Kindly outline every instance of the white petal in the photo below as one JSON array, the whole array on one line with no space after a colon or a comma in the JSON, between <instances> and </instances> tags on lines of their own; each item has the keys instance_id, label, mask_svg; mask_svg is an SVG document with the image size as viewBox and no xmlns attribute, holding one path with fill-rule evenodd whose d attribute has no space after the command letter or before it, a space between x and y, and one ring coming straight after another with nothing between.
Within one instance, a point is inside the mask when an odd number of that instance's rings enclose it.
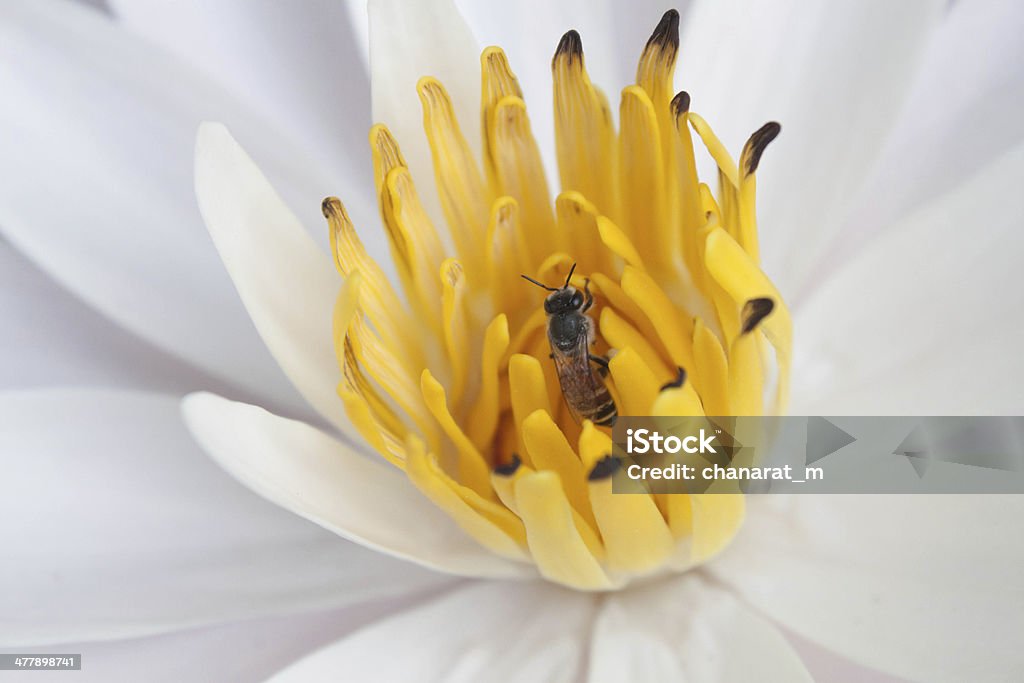
<instances>
[{"instance_id":1,"label":"white petal","mask_svg":"<svg viewBox=\"0 0 1024 683\"><path fill-rule=\"evenodd\" d=\"M424 132L422 111L415 84L423 76L434 76L442 82L450 95L461 130L472 150L480 159L480 48L451 0L422 0L412 3L399 0L369 0L370 55L373 121L387 125L397 139L418 188L420 199L437 226L443 225L429 148Z\"/></svg>"},{"instance_id":2,"label":"white petal","mask_svg":"<svg viewBox=\"0 0 1024 683\"><path fill-rule=\"evenodd\" d=\"M210 241L196 207L193 179L195 130L202 118L213 117L231 123L282 191L315 226L323 226L319 200L347 185L335 178L210 81L91 10L66 2L9 1L0 4L0 91L4 92L0 129L5 131L0 167L0 229L14 245L68 289L129 330L218 377L287 405L290 412L306 414L303 404L260 341Z\"/></svg>"},{"instance_id":3,"label":"white petal","mask_svg":"<svg viewBox=\"0 0 1024 683\"><path fill-rule=\"evenodd\" d=\"M0 386L8 389L64 385L86 385L184 392L197 387L217 386L211 379L195 369L139 339L76 299L4 242L0 241L0 315L5 330L0 336Z\"/></svg>"},{"instance_id":4,"label":"white petal","mask_svg":"<svg viewBox=\"0 0 1024 683\"><path fill-rule=\"evenodd\" d=\"M264 176L222 124L203 123L196 140L195 185L200 211L223 261L259 333L277 361L302 395L319 413L350 435L355 435L335 390L342 376L334 349L331 314L342 283L330 257L315 243Z\"/></svg>"},{"instance_id":5,"label":"white petal","mask_svg":"<svg viewBox=\"0 0 1024 683\"><path fill-rule=\"evenodd\" d=\"M105 642L70 643L50 646L46 651L82 654L82 670L73 674L77 683L138 680L143 673L146 683L179 683L183 681L262 681L283 667L314 650L343 636L380 615L403 607L389 602L381 606L367 606L247 620L142 638ZM30 680L59 683L67 680L67 672L52 673L36 672Z\"/></svg>"},{"instance_id":6,"label":"white petal","mask_svg":"<svg viewBox=\"0 0 1024 683\"><path fill-rule=\"evenodd\" d=\"M845 0L810 6L797 0L750 4L735 0L697 0L687 18L681 44L679 83L692 95L692 109L705 117L735 156L748 136L769 119L781 122L784 131L764 156L758 179L758 209L763 257L770 276L778 280L782 293L789 296L839 227L852 194L863 182L906 95L907 88L944 4L941 0L917 0L895 4L881 0Z\"/></svg>"},{"instance_id":7,"label":"white petal","mask_svg":"<svg viewBox=\"0 0 1024 683\"><path fill-rule=\"evenodd\" d=\"M211 3L200 0L112 0L111 6L119 22L162 47L240 96L277 126L285 130L326 165L357 167L354 161L369 162L366 133L370 125L370 90L366 57L356 40L347 3L334 0L306 0L297 3L253 2L246 0L220 0ZM338 188L335 192L350 191L355 188Z\"/></svg>"},{"instance_id":8,"label":"white petal","mask_svg":"<svg viewBox=\"0 0 1024 683\"><path fill-rule=\"evenodd\" d=\"M679 681L740 683L746 681L811 681L810 676L781 632L771 623L744 605L733 595L696 574L688 574L609 595L596 620L590 652L590 680L596 683L604 681Z\"/></svg>"},{"instance_id":9,"label":"white petal","mask_svg":"<svg viewBox=\"0 0 1024 683\"><path fill-rule=\"evenodd\" d=\"M349 24L353 38L368 74L370 61L369 48L369 33L368 0L345 0L344 4L349 16Z\"/></svg>"},{"instance_id":10,"label":"white petal","mask_svg":"<svg viewBox=\"0 0 1024 683\"><path fill-rule=\"evenodd\" d=\"M392 595L408 594L443 581L442 577L349 544L259 499L225 475L196 447L180 420L177 399L152 394L74 390L0 394L0 464L5 488L0 500L0 541L4 549L0 577L0 642L5 647L132 637L234 619L349 604Z\"/></svg>"},{"instance_id":11,"label":"white petal","mask_svg":"<svg viewBox=\"0 0 1024 683\"><path fill-rule=\"evenodd\" d=\"M831 683L906 683L906 679L893 676L874 669L862 666L796 634L780 627L794 650L798 655L814 681L827 681Z\"/></svg>"},{"instance_id":12,"label":"white petal","mask_svg":"<svg viewBox=\"0 0 1024 683\"><path fill-rule=\"evenodd\" d=\"M1024 306L1024 291L1019 282L1020 256L1024 251L1024 195L1018 188L1024 173L1024 145L1019 145L951 193L919 211L878 238L815 291L811 299L798 306L795 317L794 413L799 414L1013 414L1024 411L1024 364L1017 349L1024 334L1024 324L1017 312Z\"/></svg>"},{"instance_id":13,"label":"white petal","mask_svg":"<svg viewBox=\"0 0 1024 683\"><path fill-rule=\"evenodd\" d=\"M861 190L843 229L818 271L835 266L908 211L951 190L1024 139L1024 129L1019 124L1024 108L1024 50L1024 5L1000 0L953 3L929 45L918 74L869 182Z\"/></svg>"},{"instance_id":14,"label":"white petal","mask_svg":"<svg viewBox=\"0 0 1024 683\"><path fill-rule=\"evenodd\" d=\"M380 460L366 458L324 433L304 423L275 416L258 407L237 403L209 394L195 394L186 398L182 406L186 422L204 449L232 475L268 499L347 538L367 546L436 569L460 575L509 577L533 575L532 568L500 559L471 540L452 521L416 490L401 472Z\"/></svg>"},{"instance_id":15,"label":"white petal","mask_svg":"<svg viewBox=\"0 0 1024 683\"><path fill-rule=\"evenodd\" d=\"M990 495L964 496L813 496L805 495L783 500L756 501L738 538L708 570L734 588L755 607L803 636L857 662L915 680L944 681L981 680L1017 680L1024 671L1024 658L1017 644L1024 629L1024 580L1019 569L1024 558L1020 521L1024 515L1024 497Z\"/></svg>"},{"instance_id":16,"label":"white petal","mask_svg":"<svg viewBox=\"0 0 1024 683\"><path fill-rule=\"evenodd\" d=\"M374 624L297 662L271 679L274 683L337 681L341 671L350 680L409 681L456 683L477 681L528 682L576 680L585 649L584 642L596 599L593 595L573 592L540 582L519 584L486 582L464 588L424 606Z\"/></svg>"}]
</instances>

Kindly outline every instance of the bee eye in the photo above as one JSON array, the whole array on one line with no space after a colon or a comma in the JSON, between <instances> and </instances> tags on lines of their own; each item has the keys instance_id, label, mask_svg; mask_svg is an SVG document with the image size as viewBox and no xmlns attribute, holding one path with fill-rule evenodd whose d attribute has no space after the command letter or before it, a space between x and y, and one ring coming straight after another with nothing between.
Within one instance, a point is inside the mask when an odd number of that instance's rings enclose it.
<instances>
[{"instance_id":1,"label":"bee eye","mask_svg":"<svg viewBox=\"0 0 1024 683\"><path fill-rule=\"evenodd\" d=\"M572 298L571 302L574 308L582 307L583 303L583 297L580 293L576 293Z\"/></svg>"}]
</instances>

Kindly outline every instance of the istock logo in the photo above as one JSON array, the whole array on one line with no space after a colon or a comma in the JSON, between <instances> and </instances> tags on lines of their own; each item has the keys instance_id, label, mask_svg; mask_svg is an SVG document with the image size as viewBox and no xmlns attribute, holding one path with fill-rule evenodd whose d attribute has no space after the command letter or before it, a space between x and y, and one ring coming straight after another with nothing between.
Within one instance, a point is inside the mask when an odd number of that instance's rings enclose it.
<instances>
[{"instance_id":1,"label":"istock logo","mask_svg":"<svg viewBox=\"0 0 1024 683\"><path fill-rule=\"evenodd\" d=\"M659 432L646 429L631 429L626 430L627 440L626 452L630 454L663 453L675 454L681 451L689 454L704 453L718 453L712 445L715 435L713 434L708 435L703 428L699 430L699 435L692 435L682 438L672 435L664 438Z\"/></svg>"}]
</instances>

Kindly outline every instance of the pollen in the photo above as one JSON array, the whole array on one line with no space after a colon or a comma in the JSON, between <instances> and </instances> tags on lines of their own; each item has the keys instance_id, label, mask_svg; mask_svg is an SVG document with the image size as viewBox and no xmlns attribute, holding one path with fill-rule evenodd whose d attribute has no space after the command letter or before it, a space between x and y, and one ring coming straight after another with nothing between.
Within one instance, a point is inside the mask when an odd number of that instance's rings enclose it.
<instances>
[{"instance_id":1,"label":"pollen","mask_svg":"<svg viewBox=\"0 0 1024 683\"><path fill-rule=\"evenodd\" d=\"M431 221L397 141L383 123L370 129L378 207L399 282L393 284L365 248L342 203L332 196L322 202L337 267L344 278L333 314L334 341L343 378L337 390L344 410L367 442L481 545L504 557L531 565L548 580L580 590L613 590L639 577L690 569L725 548L743 521L742 494L613 494L610 480L620 464L612 455L611 431L577 416L566 401L551 354L542 292L519 277L589 289L595 300L587 313L594 331L590 354L609 359L605 383L621 415L761 415L785 410L792 338L790 316L777 290L760 268L755 206L757 170L766 147L781 131L773 121L751 134L736 162L704 118L693 111L689 93L672 91L679 46L679 13L668 11L640 53L635 82L622 88L616 122L608 99L587 74L582 38L575 30L564 34L551 60L558 188L550 186L519 83L503 50L490 46L481 55L482 158L473 155L443 83L427 75L417 85L444 224ZM697 176L697 153L707 153L718 168L711 187Z\"/></svg>"}]
</instances>

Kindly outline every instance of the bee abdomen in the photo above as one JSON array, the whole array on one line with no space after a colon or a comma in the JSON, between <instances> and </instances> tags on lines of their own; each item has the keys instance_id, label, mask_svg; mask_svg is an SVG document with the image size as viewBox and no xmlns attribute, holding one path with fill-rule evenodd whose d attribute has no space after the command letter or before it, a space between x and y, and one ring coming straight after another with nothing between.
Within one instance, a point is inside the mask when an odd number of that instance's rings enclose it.
<instances>
[{"instance_id":1,"label":"bee abdomen","mask_svg":"<svg viewBox=\"0 0 1024 683\"><path fill-rule=\"evenodd\" d=\"M584 416L591 420L597 425L610 427L613 426L617 418L617 407L610 394L606 394L606 400L597 405L590 414Z\"/></svg>"}]
</instances>

